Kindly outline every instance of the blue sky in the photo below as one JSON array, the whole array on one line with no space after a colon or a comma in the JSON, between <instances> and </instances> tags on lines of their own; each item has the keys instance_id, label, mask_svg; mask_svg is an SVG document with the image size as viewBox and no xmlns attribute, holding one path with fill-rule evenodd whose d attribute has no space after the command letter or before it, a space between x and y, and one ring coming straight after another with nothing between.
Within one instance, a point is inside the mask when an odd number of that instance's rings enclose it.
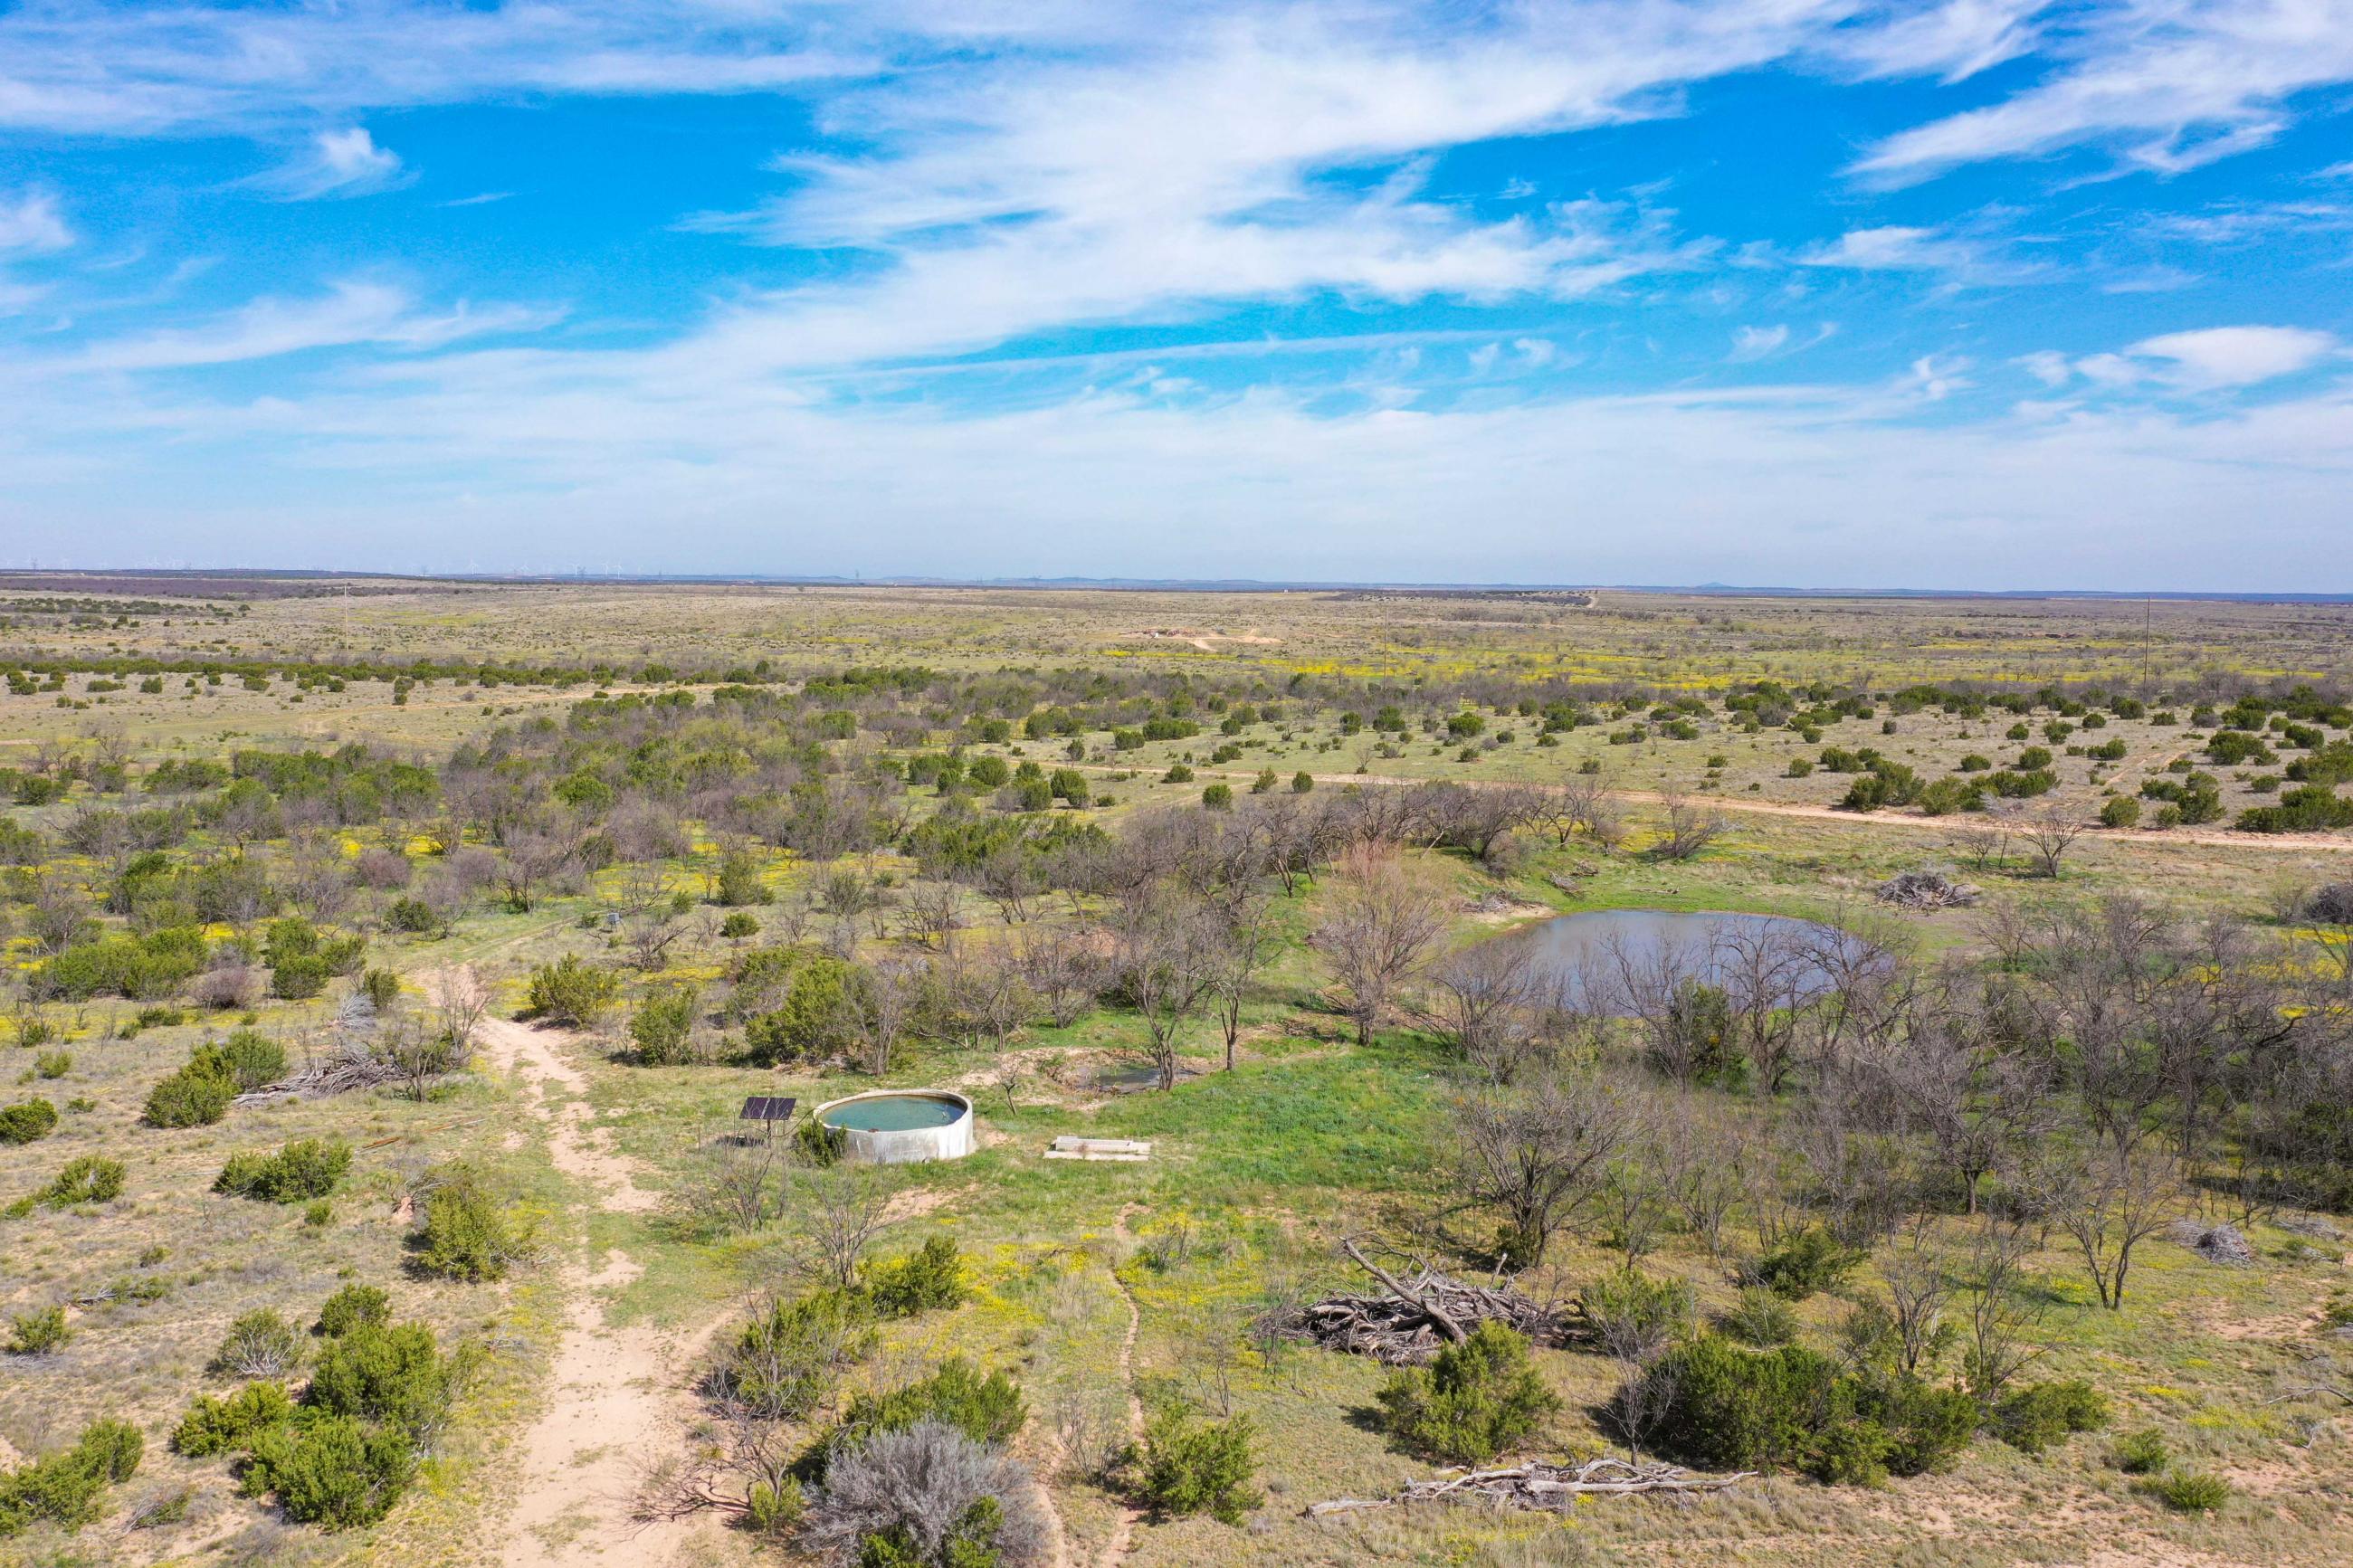
<instances>
[{"instance_id":1,"label":"blue sky","mask_svg":"<svg viewBox=\"0 0 2353 1568\"><path fill-rule=\"evenodd\" d=\"M2348 591L2353 569L2353 0L1580 2L1521 5L881 3L133 5L41 0L0 7L0 563L884 574Z\"/></svg>"}]
</instances>

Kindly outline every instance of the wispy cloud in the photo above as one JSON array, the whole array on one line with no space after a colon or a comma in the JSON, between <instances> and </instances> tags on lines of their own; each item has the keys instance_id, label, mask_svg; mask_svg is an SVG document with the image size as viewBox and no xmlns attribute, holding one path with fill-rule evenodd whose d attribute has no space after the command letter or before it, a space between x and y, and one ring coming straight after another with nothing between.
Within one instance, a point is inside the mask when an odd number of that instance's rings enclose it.
<instances>
[{"instance_id":1,"label":"wispy cloud","mask_svg":"<svg viewBox=\"0 0 2353 1568\"><path fill-rule=\"evenodd\" d=\"M2295 95L2353 78L2353 0L2117 0L2076 10L2048 47L2060 63L2039 81L1993 104L1946 117L1886 138L1856 163L1856 173L1895 183L1924 178L1958 165L1991 160L2041 155L2091 144L2112 149L2127 165L2169 174L2265 144L2290 124Z\"/></svg>"},{"instance_id":2,"label":"wispy cloud","mask_svg":"<svg viewBox=\"0 0 2353 1568\"><path fill-rule=\"evenodd\" d=\"M257 180L257 184L288 200L352 197L381 193L414 179L396 152L377 144L365 126L317 132L304 153Z\"/></svg>"},{"instance_id":3,"label":"wispy cloud","mask_svg":"<svg viewBox=\"0 0 2353 1568\"><path fill-rule=\"evenodd\" d=\"M0 196L0 254L47 252L67 248L74 243L74 234L66 223L54 195L41 191L30 191L13 197Z\"/></svg>"},{"instance_id":4,"label":"wispy cloud","mask_svg":"<svg viewBox=\"0 0 2353 1568\"><path fill-rule=\"evenodd\" d=\"M463 302L440 312L419 311L406 290L381 283L346 280L319 298L293 300L264 299L198 326L121 338L94 344L69 363L69 368L100 371L150 371L219 365L272 358L315 350L364 344L413 353L442 347L469 337L530 330L551 323L554 313L513 305L478 310Z\"/></svg>"}]
</instances>

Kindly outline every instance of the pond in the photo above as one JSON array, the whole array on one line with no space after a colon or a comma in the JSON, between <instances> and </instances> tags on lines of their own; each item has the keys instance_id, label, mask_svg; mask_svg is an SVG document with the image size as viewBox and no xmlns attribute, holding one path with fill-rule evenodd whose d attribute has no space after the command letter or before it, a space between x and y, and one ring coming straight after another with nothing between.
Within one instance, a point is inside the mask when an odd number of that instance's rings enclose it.
<instances>
[{"instance_id":1,"label":"pond","mask_svg":"<svg viewBox=\"0 0 2353 1568\"><path fill-rule=\"evenodd\" d=\"M1775 992L1795 999L1831 989L1838 975L1870 959L1874 950L1860 937L1828 925L1792 917L1725 911L1692 912L1631 909L1584 912L1557 917L1499 939L1528 949L1536 973L1570 1002L1625 1001L1630 989L1671 987L1681 980Z\"/></svg>"}]
</instances>

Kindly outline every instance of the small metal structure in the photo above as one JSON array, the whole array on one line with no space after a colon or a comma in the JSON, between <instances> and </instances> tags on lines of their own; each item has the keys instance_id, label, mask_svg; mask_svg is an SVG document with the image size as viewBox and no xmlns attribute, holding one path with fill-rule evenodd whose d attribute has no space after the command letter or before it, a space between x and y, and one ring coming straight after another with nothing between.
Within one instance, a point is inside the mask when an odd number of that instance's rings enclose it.
<instances>
[{"instance_id":1,"label":"small metal structure","mask_svg":"<svg viewBox=\"0 0 2353 1568\"><path fill-rule=\"evenodd\" d=\"M796 1097L751 1096L746 1098L739 1114L739 1120L763 1123L771 1142L776 1123L789 1121L798 1102Z\"/></svg>"}]
</instances>

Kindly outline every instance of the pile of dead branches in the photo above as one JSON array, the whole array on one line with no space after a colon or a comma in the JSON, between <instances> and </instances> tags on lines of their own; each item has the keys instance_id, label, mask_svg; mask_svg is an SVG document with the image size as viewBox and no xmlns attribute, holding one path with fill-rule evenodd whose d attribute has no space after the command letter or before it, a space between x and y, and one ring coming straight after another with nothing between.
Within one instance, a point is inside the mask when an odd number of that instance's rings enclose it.
<instances>
[{"instance_id":1,"label":"pile of dead branches","mask_svg":"<svg viewBox=\"0 0 2353 1568\"><path fill-rule=\"evenodd\" d=\"M290 1099L316 1100L375 1088L401 1080L405 1075L400 1065L378 1047L378 1010L364 993L354 992L342 1000L324 1045L307 1050L304 1061L282 1079L237 1096L233 1103L242 1106Z\"/></svg>"},{"instance_id":2,"label":"pile of dead branches","mask_svg":"<svg viewBox=\"0 0 2353 1568\"><path fill-rule=\"evenodd\" d=\"M290 1099L318 1100L398 1082L404 1076L396 1066L381 1058L371 1046L336 1036L324 1049L311 1052L300 1067L277 1082L237 1095L233 1103L243 1106Z\"/></svg>"},{"instance_id":3,"label":"pile of dead branches","mask_svg":"<svg viewBox=\"0 0 2353 1568\"><path fill-rule=\"evenodd\" d=\"M1366 1354L1389 1365L1424 1364L1446 1343L1462 1342L1480 1322L1501 1321L1540 1344L1565 1343L1566 1327L1561 1314L1507 1286L1484 1286L1463 1281L1432 1269L1416 1258L1404 1272L1393 1272L1373 1262L1353 1240L1344 1245L1350 1257L1384 1286L1382 1293L1336 1295L1294 1309L1278 1327L1289 1336L1347 1353Z\"/></svg>"},{"instance_id":4,"label":"pile of dead branches","mask_svg":"<svg viewBox=\"0 0 2353 1568\"><path fill-rule=\"evenodd\" d=\"M1874 893L1880 900L1905 909L1922 910L1973 907L1979 899L1979 889L1935 869L1918 869L1903 872L1879 885Z\"/></svg>"},{"instance_id":5,"label":"pile of dead branches","mask_svg":"<svg viewBox=\"0 0 2353 1568\"><path fill-rule=\"evenodd\" d=\"M1307 1513L1316 1517L1398 1504L1437 1500L1474 1500L1508 1508L1545 1510L1567 1510L1577 1497L1704 1493L1725 1489L1753 1476L1754 1472L1701 1476L1670 1464L1601 1458L1574 1466L1557 1466L1541 1462L1414 1481L1392 1498L1369 1500L1343 1499L1311 1505Z\"/></svg>"}]
</instances>

